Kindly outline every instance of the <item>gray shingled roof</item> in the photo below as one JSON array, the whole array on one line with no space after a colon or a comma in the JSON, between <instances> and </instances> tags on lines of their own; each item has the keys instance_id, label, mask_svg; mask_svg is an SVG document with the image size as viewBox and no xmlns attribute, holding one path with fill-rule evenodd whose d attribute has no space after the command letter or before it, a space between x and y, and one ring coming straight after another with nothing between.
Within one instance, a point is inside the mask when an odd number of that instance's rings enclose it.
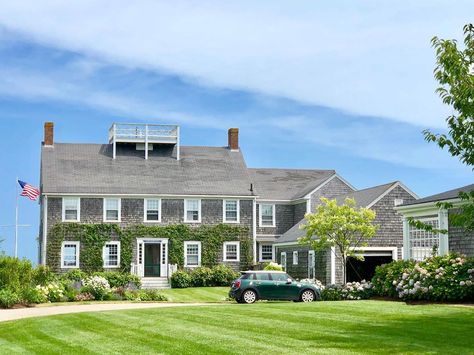
<instances>
[{"instance_id":1,"label":"gray shingled roof","mask_svg":"<svg viewBox=\"0 0 474 355\"><path fill-rule=\"evenodd\" d=\"M301 198L320 185L329 178L335 174L335 170L314 170L292 169L258 169L252 168L248 169L256 191L260 199L283 200L289 200Z\"/></svg>"},{"instance_id":2,"label":"gray shingled roof","mask_svg":"<svg viewBox=\"0 0 474 355\"><path fill-rule=\"evenodd\" d=\"M144 152L129 148L117 147L117 158L112 160L111 145L105 144L69 144L55 143L54 148L48 147L42 147L42 192L47 193L79 193L116 194L144 194L219 195L251 196L250 186L251 182L247 168L241 152L235 152L223 147L200 147L181 146L181 161L174 159L175 152L173 147L156 147L150 154L148 161L144 159Z\"/></svg>"},{"instance_id":3,"label":"gray shingled roof","mask_svg":"<svg viewBox=\"0 0 474 355\"><path fill-rule=\"evenodd\" d=\"M343 204L346 198L351 198L355 199L357 207L367 207L380 196L395 184L398 182L393 182L385 184L381 185L356 191L346 194L335 197L338 202L339 203Z\"/></svg>"},{"instance_id":4,"label":"gray shingled roof","mask_svg":"<svg viewBox=\"0 0 474 355\"><path fill-rule=\"evenodd\" d=\"M458 197L460 192L469 192L474 190L474 184L471 184L466 186L447 191L433 195L422 198L415 201L415 202L402 205L402 206L413 205L430 202L436 202L445 200L454 199Z\"/></svg>"},{"instance_id":5,"label":"gray shingled roof","mask_svg":"<svg viewBox=\"0 0 474 355\"><path fill-rule=\"evenodd\" d=\"M346 198L355 198L357 207L367 207L390 188L398 182L393 182L386 184L364 189L356 191L346 194L335 197L338 203L343 203ZM296 242L298 238L299 238L305 235L305 231L300 229L300 226L306 223L306 219L303 219L300 221L281 236L275 243L289 243Z\"/></svg>"}]
</instances>

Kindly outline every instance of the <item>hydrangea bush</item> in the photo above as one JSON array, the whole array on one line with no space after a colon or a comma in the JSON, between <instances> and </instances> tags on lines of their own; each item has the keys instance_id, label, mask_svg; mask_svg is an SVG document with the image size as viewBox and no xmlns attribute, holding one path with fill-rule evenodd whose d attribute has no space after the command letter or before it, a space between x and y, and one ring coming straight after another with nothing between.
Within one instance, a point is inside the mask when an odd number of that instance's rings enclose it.
<instances>
[{"instance_id":1,"label":"hydrangea bush","mask_svg":"<svg viewBox=\"0 0 474 355\"><path fill-rule=\"evenodd\" d=\"M373 294L373 287L372 283L364 280L360 282L349 282L344 285L329 285L325 287L322 291L321 296L322 300L328 301L343 300L357 300L366 299L370 298Z\"/></svg>"},{"instance_id":2,"label":"hydrangea bush","mask_svg":"<svg viewBox=\"0 0 474 355\"><path fill-rule=\"evenodd\" d=\"M64 296L64 288L62 284L57 282L52 282L44 286L38 285L37 284L36 289L50 302L58 302L62 300Z\"/></svg>"},{"instance_id":3,"label":"hydrangea bush","mask_svg":"<svg viewBox=\"0 0 474 355\"><path fill-rule=\"evenodd\" d=\"M103 300L104 298L111 290L109 283L104 277L98 276L91 276L83 280L84 292L87 292L93 295L96 300Z\"/></svg>"},{"instance_id":4,"label":"hydrangea bush","mask_svg":"<svg viewBox=\"0 0 474 355\"><path fill-rule=\"evenodd\" d=\"M264 270L275 271L283 271L283 270L282 266L277 263L273 262L270 262L264 266Z\"/></svg>"},{"instance_id":5,"label":"hydrangea bush","mask_svg":"<svg viewBox=\"0 0 474 355\"><path fill-rule=\"evenodd\" d=\"M305 279L301 279L300 282L303 283L309 283L314 285L320 289L321 290L325 289L325 287L320 280L316 279L313 279L307 278Z\"/></svg>"},{"instance_id":6,"label":"hydrangea bush","mask_svg":"<svg viewBox=\"0 0 474 355\"><path fill-rule=\"evenodd\" d=\"M450 254L445 256L435 256L418 262L412 261L398 261L378 267L375 275L372 281L375 287L376 293L381 296L396 297L405 300L455 301L468 300L474 300L474 258L468 258L454 254Z\"/></svg>"}]
</instances>

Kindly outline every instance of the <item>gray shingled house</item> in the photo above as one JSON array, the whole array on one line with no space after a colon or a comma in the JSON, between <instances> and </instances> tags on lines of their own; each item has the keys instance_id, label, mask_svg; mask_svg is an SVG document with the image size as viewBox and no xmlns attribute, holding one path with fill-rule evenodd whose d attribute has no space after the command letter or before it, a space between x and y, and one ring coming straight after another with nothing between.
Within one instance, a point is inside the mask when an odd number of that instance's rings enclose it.
<instances>
[{"instance_id":1,"label":"gray shingled house","mask_svg":"<svg viewBox=\"0 0 474 355\"><path fill-rule=\"evenodd\" d=\"M230 128L228 134L228 145L221 147L181 146L179 129L177 125L113 124L109 131L108 143L101 144L58 143L54 141L53 123L45 123L45 135L41 150L41 211L39 260L61 272L82 267L81 242L69 236L60 244L60 257L56 259L47 254L52 241L47 237L54 227L70 223L115 225L122 229L143 225L167 225L210 226L224 224L243 227L250 232L252 264L276 260L275 244L317 204L322 196L330 198L346 194L357 193L355 188L333 170L267 169L248 169L238 143L238 129ZM134 237L130 269L145 280L164 283L174 268L169 262L168 254L171 242L167 237L155 238ZM112 234L103 247L103 268L107 270L117 269L121 256L121 240ZM240 269L242 245L236 241L223 243L217 261ZM200 241L184 240L184 266L191 268L201 265L202 246ZM401 220L393 213L393 200L386 207L392 219L383 221L390 228L401 229ZM398 235L386 236L387 242L380 242L387 247L399 247ZM413 196L400 191L406 201Z\"/></svg>"},{"instance_id":2,"label":"gray shingled house","mask_svg":"<svg viewBox=\"0 0 474 355\"><path fill-rule=\"evenodd\" d=\"M347 264L347 281L353 281L368 280L372 278L376 266L402 258L403 244L402 217L395 211L394 207L403 203L415 202L417 196L399 181L334 196L339 203L343 203L346 198L351 198L355 199L357 206L369 208L376 212L376 218L374 223L380 225L377 234L369 242L367 247L358 249L358 253L364 256L363 261L348 257ZM298 239L306 233L300 228L307 221L303 219L285 233L274 244L278 263L282 265L289 274L299 278L316 278L326 284L342 283L343 263L337 251L333 248L326 251L315 251L306 246L299 244Z\"/></svg>"},{"instance_id":3,"label":"gray shingled house","mask_svg":"<svg viewBox=\"0 0 474 355\"><path fill-rule=\"evenodd\" d=\"M444 255L451 251L469 256L474 256L474 233L466 233L461 228L453 226L449 223L449 215L456 212L456 207L458 207L463 203L459 197L460 192L468 193L474 190L474 184L465 186L419 199L396 207L396 210L403 215L404 259L411 259L420 260L432 255L434 247L439 255ZM447 234L428 232L408 223L408 217L412 217L438 229L447 230ZM453 204L453 209L446 210L437 206L437 202L449 202Z\"/></svg>"}]
</instances>

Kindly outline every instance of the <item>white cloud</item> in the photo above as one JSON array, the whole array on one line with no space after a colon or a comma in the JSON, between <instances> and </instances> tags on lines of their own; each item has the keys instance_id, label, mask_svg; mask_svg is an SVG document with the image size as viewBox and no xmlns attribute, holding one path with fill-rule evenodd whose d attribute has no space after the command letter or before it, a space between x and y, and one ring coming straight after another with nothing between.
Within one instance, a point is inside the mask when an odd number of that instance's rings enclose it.
<instances>
[{"instance_id":1,"label":"white cloud","mask_svg":"<svg viewBox=\"0 0 474 355\"><path fill-rule=\"evenodd\" d=\"M386 117L423 126L442 127L446 111L434 93L435 84L432 78L434 55L429 43L431 36L460 37L462 25L470 20L474 9L473 2L459 1L454 7L450 1L422 1L417 3L368 1L363 3L350 1L324 3L311 1L291 2L271 1L209 2L174 1L170 2L145 1L135 2L119 0L113 2L101 1L83 1L75 3L49 0L45 1L1 1L0 24L38 42L74 51L124 66L170 72L198 81L202 84L228 88L240 88L272 95L278 95L304 102L335 107L361 114Z\"/></svg>"}]
</instances>

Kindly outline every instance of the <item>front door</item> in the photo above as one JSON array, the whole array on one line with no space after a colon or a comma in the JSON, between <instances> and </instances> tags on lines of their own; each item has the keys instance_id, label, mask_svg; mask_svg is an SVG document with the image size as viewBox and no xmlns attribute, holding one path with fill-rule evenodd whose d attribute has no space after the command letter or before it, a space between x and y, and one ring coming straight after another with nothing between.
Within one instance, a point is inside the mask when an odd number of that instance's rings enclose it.
<instances>
[{"instance_id":1,"label":"front door","mask_svg":"<svg viewBox=\"0 0 474 355\"><path fill-rule=\"evenodd\" d=\"M155 243L145 243L145 254L144 277L160 277L160 258L161 244Z\"/></svg>"}]
</instances>

